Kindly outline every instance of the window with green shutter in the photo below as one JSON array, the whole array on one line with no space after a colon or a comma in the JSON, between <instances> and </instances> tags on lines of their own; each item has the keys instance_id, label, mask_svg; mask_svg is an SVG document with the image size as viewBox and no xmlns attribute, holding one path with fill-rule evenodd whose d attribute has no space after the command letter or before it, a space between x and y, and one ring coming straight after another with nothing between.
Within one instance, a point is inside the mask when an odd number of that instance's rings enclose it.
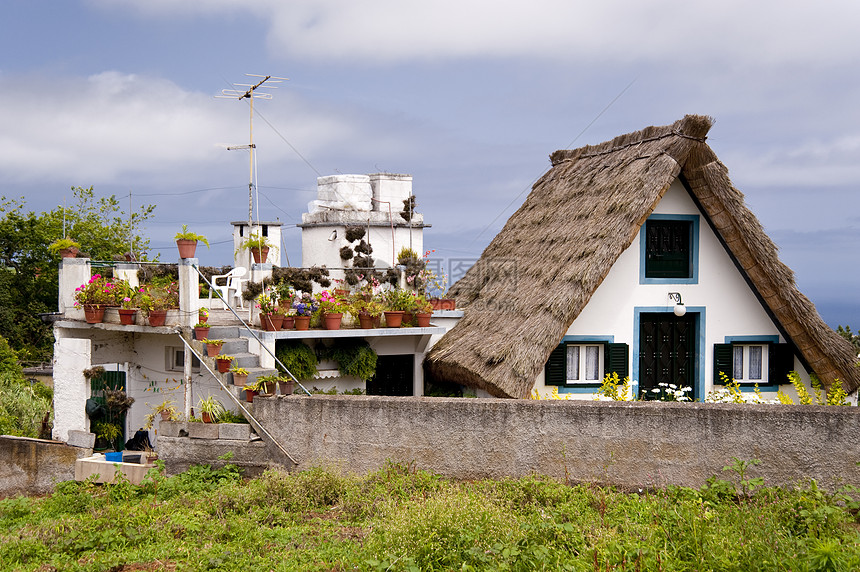
<instances>
[{"instance_id":1,"label":"window with green shutter","mask_svg":"<svg viewBox=\"0 0 860 572\"><path fill-rule=\"evenodd\" d=\"M646 263L645 274L646 278L689 278L691 274L691 264L692 222L683 220L647 220L645 231L646 247Z\"/></svg>"},{"instance_id":2,"label":"window with green shutter","mask_svg":"<svg viewBox=\"0 0 860 572\"><path fill-rule=\"evenodd\" d=\"M740 384L777 385L787 383L787 375L793 369L794 355L790 344L756 341L735 340L731 343L714 344L714 384L724 384L724 378L719 374L723 373L729 381L733 380Z\"/></svg>"},{"instance_id":3,"label":"window with green shutter","mask_svg":"<svg viewBox=\"0 0 860 572\"><path fill-rule=\"evenodd\" d=\"M563 342L553 350L545 367L545 386L555 386L600 387L605 374L615 372L622 379L629 375L629 348L627 344L595 340L594 342L583 341Z\"/></svg>"}]
</instances>

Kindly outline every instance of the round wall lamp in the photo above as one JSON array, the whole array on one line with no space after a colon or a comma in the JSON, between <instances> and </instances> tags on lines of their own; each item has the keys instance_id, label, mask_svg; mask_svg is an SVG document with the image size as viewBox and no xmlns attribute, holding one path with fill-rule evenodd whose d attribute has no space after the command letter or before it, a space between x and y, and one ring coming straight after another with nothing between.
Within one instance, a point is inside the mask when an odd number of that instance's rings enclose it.
<instances>
[{"instance_id":1,"label":"round wall lamp","mask_svg":"<svg viewBox=\"0 0 860 572\"><path fill-rule=\"evenodd\" d=\"M686 308L682 300L680 292L670 292L667 296L675 302L673 311L676 316L681 317L686 314Z\"/></svg>"}]
</instances>

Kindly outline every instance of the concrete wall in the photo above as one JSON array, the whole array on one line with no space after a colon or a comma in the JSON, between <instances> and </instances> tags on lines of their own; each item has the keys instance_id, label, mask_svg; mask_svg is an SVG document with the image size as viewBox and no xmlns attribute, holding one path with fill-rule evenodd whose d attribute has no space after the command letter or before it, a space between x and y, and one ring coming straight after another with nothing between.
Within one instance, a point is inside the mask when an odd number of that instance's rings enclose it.
<instances>
[{"instance_id":1,"label":"concrete wall","mask_svg":"<svg viewBox=\"0 0 860 572\"><path fill-rule=\"evenodd\" d=\"M92 455L92 449L71 447L59 442L0 435L0 497L8 496L45 494L51 492L57 482L75 479L75 460Z\"/></svg>"},{"instance_id":2,"label":"concrete wall","mask_svg":"<svg viewBox=\"0 0 860 572\"><path fill-rule=\"evenodd\" d=\"M493 399L395 398L354 396L289 396L254 400L255 415L304 468L317 463L333 464L361 473L378 469L387 459L416 462L419 468L462 479L527 475L534 472L577 481L601 481L633 489L671 485L701 486L711 475L728 476L722 470L734 457L763 461L751 474L764 476L767 484L790 484L802 479L815 478L821 485L832 489L843 483L860 485L860 446L857 441L860 409L844 407L633 402L533 401Z\"/></svg>"}]
</instances>

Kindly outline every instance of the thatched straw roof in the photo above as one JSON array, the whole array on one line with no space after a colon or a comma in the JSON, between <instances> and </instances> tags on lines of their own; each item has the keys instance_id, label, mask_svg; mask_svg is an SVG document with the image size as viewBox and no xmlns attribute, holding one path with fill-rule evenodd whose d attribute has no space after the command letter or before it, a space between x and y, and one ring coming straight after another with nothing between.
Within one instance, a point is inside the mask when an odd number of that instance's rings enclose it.
<instances>
[{"instance_id":1,"label":"thatched straw roof","mask_svg":"<svg viewBox=\"0 0 860 572\"><path fill-rule=\"evenodd\" d=\"M522 398L528 396L538 375L550 355L608 273L620 254L632 243L642 225L677 176L686 185L726 249L783 334L826 386L839 378L850 391L860 387L860 369L854 366L855 358L850 345L823 322L812 303L796 287L791 270L778 260L776 247L744 203L743 194L732 186L725 168L705 141L713 119L702 116L687 116L669 126L650 127L595 146L553 152L551 169L536 182L526 201L484 251L479 261L449 291L465 311L463 319L434 346L424 362L432 375L437 378L487 390L494 396Z\"/></svg>"}]
</instances>

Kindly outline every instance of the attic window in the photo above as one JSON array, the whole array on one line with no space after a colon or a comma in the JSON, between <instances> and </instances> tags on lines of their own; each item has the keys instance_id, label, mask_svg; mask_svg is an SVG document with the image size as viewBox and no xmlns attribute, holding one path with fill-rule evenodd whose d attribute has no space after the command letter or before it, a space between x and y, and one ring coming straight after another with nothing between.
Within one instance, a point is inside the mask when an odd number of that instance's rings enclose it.
<instances>
[{"instance_id":1,"label":"attic window","mask_svg":"<svg viewBox=\"0 0 860 572\"><path fill-rule=\"evenodd\" d=\"M698 283L698 215L653 215L645 221L640 236L641 247L640 270L640 283Z\"/></svg>"}]
</instances>

